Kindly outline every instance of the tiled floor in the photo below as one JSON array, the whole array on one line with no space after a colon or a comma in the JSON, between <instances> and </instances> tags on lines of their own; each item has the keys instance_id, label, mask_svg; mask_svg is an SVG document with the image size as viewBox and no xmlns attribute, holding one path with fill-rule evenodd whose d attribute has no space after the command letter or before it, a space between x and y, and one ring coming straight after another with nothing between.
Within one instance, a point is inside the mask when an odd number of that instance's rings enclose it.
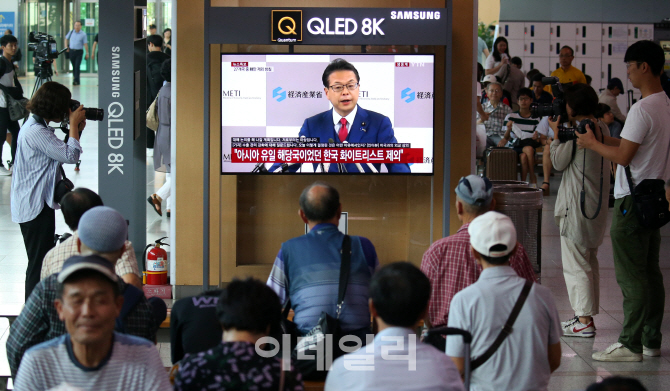
<instances>
[{"instance_id":1,"label":"tiled floor","mask_svg":"<svg viewBox=\"0 0 670 391\"><path fill-rule=\"evenodd\" d=\"M594 339L563 338L562 347L563 354L561 367L552 376L549 389L553 391L566 390L583 390L591 383L615 374L635 377L641 380L649 390L670 389L670 340L666 339L662 346L662 357L654 358L645 357L643 363L602 363L593 361L590 356L594 350L602 350L617 340L623 319L622 304L622 295L614 276L611 241L608 234L599 251L601 278L601 313L596 317L597 335ZM11 222L9 197L11 177L0 177L0 316L15 316L19 312L23 302L23 284L26 262L26 257L22 239L18 225ZM553 219L553 207L560 182L560 174L551 179L552 195L544 200L542 232L542 284L552 289L562 319L566 320L573 315L569 302L562 272L558 231ZM71 165L66 167L67 174L77 186L85 186L97 191L97 123L89 121L82 139L83 149L81 171L75 174ZM82 101L86 107L97 107L97 79L83 77L81 86L73 87L73 98ZM147 242L166 235L169 220L147 209ZM670 240L670 226L662 228L661 268L666 281L670 279ZM163 174L155 174L150 161L147 167L147 195L153 193L164 181ZM169 343L160 342L158 347L165 366L170 366ZM67 232L61 213L57 213L57 233ZM21 80L26 90L31 91L34 79ZM670 321L666 318L663 324L663 331L670 335ZM71 79L66 76L54 79L69 85ZM4 145L3 160L9 155L9 146ZM665 307L670 308L670 299Z\"/></svg>"}]
</instances>

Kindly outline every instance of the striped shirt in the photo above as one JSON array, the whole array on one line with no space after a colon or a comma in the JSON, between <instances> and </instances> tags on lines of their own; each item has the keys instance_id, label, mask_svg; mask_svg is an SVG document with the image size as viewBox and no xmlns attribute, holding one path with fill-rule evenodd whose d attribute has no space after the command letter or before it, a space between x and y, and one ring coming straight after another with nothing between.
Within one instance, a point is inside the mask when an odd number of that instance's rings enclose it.
<instances>
[{"instance_id":1,"label":"striped shirt","mask_svg":"<svg viewBox=\"0 0 670 391\"><path fill-rule=\"evenodd\" d=\"M513 122L512 131L514 137L522 140L525 139L532 138L534 132L535 132L538 125L540 121L540 118L533 118L531 117L525 118L520 115L519 111L511 113L506 116L503 125L503 131L506 131L508 122L511 121Z\"/></svg>"},{"instance_id":2,"label":"striped shirt","mask_svg":"<svg viewBox=\"0 0 670 391\"><path fill-rule=\"evenodd\" d=\"M59 205L54 201L54 191L56 183L62 178L59 166L63 163L75 164L79 159L82 149L78 140L70 137L66 144L54 134L54 128L47 126L43 122L39 122L31 115L21 128L19 133L11 186L11 207L12 221L16 223L28 222L36 218L42 210L45 203L53 209L60 209Z\"/></svg>"},{"instance_id":3,"label":"striped shirt","mask_svg":"<svg viewBox=\"0 0 670 391\"><path fill-rule=\"evenodd\" d=\"M61 243L49 251L44 258L40 278L42 280L54 273L59 273L62 269L65 260L75 255L80 255L77 244L78 234L76 230L72 236ZM138 265L133 246L131 242L126 240L125 245L125 250L121 257L116 264L115 270L117 275L121 276L131 273L141 277L139 272Z\"/></svg>"},{"instance_id":4,"label":"striped shirt","mask_svg":"<svg viewBox=\"0 0 670 391\"><path fill-rule=\"evenodd\" d=\"M36 346L27 351L14 384L16 390L48 390L59 386L65 389L98 390L172 390L167 373L164 368L157 349L151 342L135 337L114 332L113 343L108 356L95 368L84 367L74 355L69 333Z\"/></svg>"},{"instance_id":5,"label":"striped shirt","mask_svg":"<svg viewBox=\"0 0 670 391\"><path fill-rule=\"evenodd\" d=\"M38 283L26 302L20 314L12 324L7 339L6 350L12 376L15 376L25 353L30 348L41 343L63 335L67 333L64 322L59 317L54 302L58 295L57 291L58 287L57 274L53 274ZM144 338L151 341L155 340L156 334L155 322L147 299L143 296L124 319L125 333ZM127 284L119 278L119 287L121 292L125 292Z\"/></svg>"}]
</instances>

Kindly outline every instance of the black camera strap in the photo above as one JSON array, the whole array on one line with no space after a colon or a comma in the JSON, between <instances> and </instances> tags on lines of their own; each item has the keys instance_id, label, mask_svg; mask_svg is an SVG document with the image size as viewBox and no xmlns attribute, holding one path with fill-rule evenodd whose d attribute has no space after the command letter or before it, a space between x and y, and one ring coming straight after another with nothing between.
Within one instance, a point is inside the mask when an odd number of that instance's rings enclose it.
<instances>
[{"instance_id":1,"label":"black camera strap","mask_svg":"<svg viewBox=\"0 0 670 391\"><path fill-rule=\"evenodd\" d=\"M599 191L598 204L597 208L592 217L587 216L585 210L585 199L586 195L585 190L585 176L586 164L585 160L587 151L584 150L583 160L582 181L582 189L580 195L580 207L582 215L587 219L592 220L598 216L601 209L602 203L603 183L603 179L604 157L601 156L600 181L600 187ZM601 129L601 142L604 143L604 135ZM576 140L573 140L573 153L576 148Z\"/></svg>"}]
</instances>

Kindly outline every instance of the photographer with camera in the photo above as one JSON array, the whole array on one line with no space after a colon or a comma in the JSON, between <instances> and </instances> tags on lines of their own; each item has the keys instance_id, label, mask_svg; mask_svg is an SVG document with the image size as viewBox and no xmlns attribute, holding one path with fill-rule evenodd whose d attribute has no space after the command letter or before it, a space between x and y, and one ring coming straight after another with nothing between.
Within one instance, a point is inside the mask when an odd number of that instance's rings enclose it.
<instances>
[{"instance_id":1,"label":"photographer with camera","mask_svg":"<svg viewBox=\"0 0 670 391\"><path fill-rule=\"evenodd\" d=\"M562 264L570 302L575 314L574 318L562 323L564 336L577 337L595 337L595 329L593 317L599 313L599 266L597 256L598 248L603 242L607 220L607 207L601 210L602 205L608 206L609 190L610 163L594 152L577 147L575 134L583 132L586 127L590 127L596 135L597 142L601 142L609 133L607 126L602 122L597 120L594 115L598 107L598 98L594 89L585 84L576 84L567 88L564 94L565 110L570 121L577 124L577 128L566 128L559 126L560 116L548 121L557 138L550 145L551 160L555 169L563 172L554 211L556 223L560 227Z\"/></svg>"},{"instance_id":2,"label":"photographer with camera","mask_svg":"<svg viewBox=\"0 0 670 391\"><path fill-rule=\"evenodd\" d=\"M670 177L670 100L663 91L660 79L665 61L663 49L652 41L638 41L627 49L624 59L629 79L634 87L639 89L643 98L631 107L621 134L621 139L606 137L604 144L597 141L591 131L578 135L577 144L583 148L591 150L618 164L614 189L615 203L610 233L612 241L616 278L624 297L623 307L624 315L623 329L617 342L601 352L593 353L593 359L599 361L642 361L643 356L661 356L661 328L665 305L665 294L663 278L659 265L659 257L661 240L660 229L668 220L668 205L663 194L664 188L663 179Z\"/></svg>"},{"instance_id":3,"label":"photographer with camera","mask_svg":"<svg viewBox=\"0 0 670 391\"><path fill-rule=\"evenodd\" d=\"M28 110L32 113L24 123L19 133L18 146L11 188L11 205L12 221L20 225L28 258L25 285L26 299L39 281L43 258L47 252L54 247L55 221L55 209L60 209L56 188L63 187L63 163L75 164L79 159L82 149L79 141L80 135L86 125L86 111L82 105L71 111L71 93L67 87L55 82L47 82L38 89L28 104ZM61 122L69 119L69 138L66 143L59 139L54 133L54 128L49 126L49 122Z\"/></svg>"}]
</instances>

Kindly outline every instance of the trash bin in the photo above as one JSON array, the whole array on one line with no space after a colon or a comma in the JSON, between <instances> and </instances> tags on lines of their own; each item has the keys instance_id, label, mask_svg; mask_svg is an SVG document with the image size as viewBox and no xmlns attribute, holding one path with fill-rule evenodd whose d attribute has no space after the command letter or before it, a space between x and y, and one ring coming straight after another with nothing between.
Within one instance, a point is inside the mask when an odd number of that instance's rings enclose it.
<instances>
[{"instance_id":1,"label":"trash bin","mask_svg":"<svg viewBox=\"0 0 670 391\"><path fill-rule=\"evenodd\" d=\"M524 188L528 188L529 186L529 182L512 180L491 180L494 190L494 192L499 188L519 187Z\"/></svg>"},{"instance_id":2,"label":"trash bin","mask_svg":"<svg viewBox=\"0 0 670 391\"><path fill-rule=\"evenodd\" d=\"M543 193L542 189L515 187L494 187L494 192L493 196L496 202L495 210L508 216L512 220L517 232L517 239L524 247L535 272L539 275L541 271L541 237L542 217Z\"/></svg>"}]
</instances>

